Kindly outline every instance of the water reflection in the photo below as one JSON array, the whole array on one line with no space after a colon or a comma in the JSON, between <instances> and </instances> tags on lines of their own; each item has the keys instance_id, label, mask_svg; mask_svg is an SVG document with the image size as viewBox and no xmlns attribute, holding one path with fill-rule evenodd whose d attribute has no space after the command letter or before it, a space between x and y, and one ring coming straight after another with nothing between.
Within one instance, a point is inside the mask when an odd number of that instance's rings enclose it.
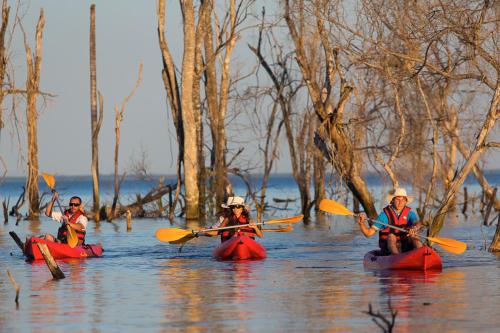
<instances>
[{"instance_id":1,"label":"water reflection","mask_svg":"<svg viewBox=\"0 0 500 333\"><path fill-rule=\"evenodd\" d=\"M66 260L57 260L61 269L65 274L67 278L60 280L53 280L44 260L35 261L31 263L32 269L31 289L34 293L32 299L32 305L30 308L30 313L31 323L36 327L43 327L57 323L74 321L74 318L78 318L86 312L86 303L81 301L81 295L85 295L86 291L86 283L85 274L86 266L81 260L70 259ZM64 288L61 288L61 284L64 284Z\"/></svg>"},{"instance_id":2,"label":"water reflection","mask_svg":"<svg viewBox=\"0 0 500 333\"><path fill-rule=\"evenodd\" d=\"M201 262L191 259L171 259L164 262L160 271L159 286L166 305L164 310L165 320L169 327L184 327L188 324L191 332L203 331L203 322L217 323L215 327L210 326L216 330L227 328L227 320L231 318L231 326L233 320L240 321L249 320L255 308L240 305L251 303L257 293L257 283L261 265L256 261L219 263L211 259L204 260L219 266L217 270L207 269L205 262Z\"/></svg>"},{"instance_id":3,"label":"water reflection","mask_svg":"<svg viewBox=\"0 0 500 333\"><path fill-rule=\"evenodd\" d=\"M29 230L32 236L33 235L40 235L41 231L41 222L40 220L37 220L28 222L29 224Z\"/></svg>"}]
</instances>

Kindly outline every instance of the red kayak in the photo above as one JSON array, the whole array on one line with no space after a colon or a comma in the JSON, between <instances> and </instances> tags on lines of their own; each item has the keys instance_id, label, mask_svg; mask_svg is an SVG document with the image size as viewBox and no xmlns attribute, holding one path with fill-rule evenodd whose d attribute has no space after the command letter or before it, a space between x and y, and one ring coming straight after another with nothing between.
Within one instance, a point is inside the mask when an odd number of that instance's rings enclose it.
<instances>
[{"instance_id":1,"label":"red kayak","mask_svg":"<svg viewBox=\"0 0 500 333\"><path fill-rule=\"evenodd\" d=\"M60 243L52 242L42 239L36 237L32 237L26 241L24 253L27 258L34 260L44 259L36 243L42 243L47 244L49 250L54 259L75 258L98 257L102 256L103 250L101 244L88 244L81 246L77 246L73 248L69 247L69 245Z\"/></svg>"},{"instance_id":2,"label":"red kayak","mask_svg":"<svg viewBox=\"0 0 500 333\"><path fill-rule=\"evenodd\" d=\"M431 248L423 245L423 247L410 251L394 255L381 256L379 250L369 251L364 257L364 267L371 269L409 270L417 270L421 271L434 270L442 270L442 264L440 256Z\"/></svg>"},{"instance_id":3,"label":"red kayak","mask_svg":"<svg viewBox=\"0 0 500 333\"><path fill-rule=\"evenodd\" d=\"M213 254L214 258L218 260L257 260L266 258L266 249L260 244L248 236L244 236L240 234L236 234L236 235L224 242L214 249Z\"/></svg>"}]
</instances>

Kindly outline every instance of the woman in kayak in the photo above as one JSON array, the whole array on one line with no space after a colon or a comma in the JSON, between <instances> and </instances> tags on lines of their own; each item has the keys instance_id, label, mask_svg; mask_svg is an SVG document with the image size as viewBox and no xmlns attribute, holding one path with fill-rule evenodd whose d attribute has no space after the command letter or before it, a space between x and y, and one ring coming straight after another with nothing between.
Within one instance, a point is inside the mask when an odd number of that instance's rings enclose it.
<instances>
[{"instance_id":1,"label":"woman in kayak","mask_svg":"<svg viewBox=\"0 0 500 333\"><path fill-rule=\"evenodd\" d=\"M250 217L248 209L243 198L236 196L234 197L228 197L227 202L221 205L224 211L219 218L219 221L210 228L210 229L249 224L248 226L243 226L240 228L236 228L217 231L210 231L204 232L205 235L210 236L214 236L221 235L221 243L229 239L237 232L241 233L254 239L256 235L261 238L263 235L261 230Z\"/></svg>"},{"instance_id":2,"label":"woman in kayak","mask_svg":"<svg viewBox=\"0 0 500 333\"><path fill-rule=\"evenodd\" d=\"M368 227L364 223L366 217L363 213L358 215L358 223L362 232L366 237L370 237L379 232L379 246L382 250L382 254L397 254L409 251L413 249L422 247L422 242L416 236L422 225L417 216L407 205L411 202L413 198L409 196L404 188L396 188L386 197L389 204L377 218L378 221L388 224L407 229L407 233L376 223Z\"/></svg>"},{"instance_id":3,"label":"woman in kayak","mask_svg":"<svg viewBox=\"0 0 500 333\"><path fill-rule=\"evenodd\" d=\"M57 192L54 192L51 200L48 204L45 213L49 217L59 222L64 222L62 226L58 230L57 238L47 233L43 238L49 241L63 243L67 243L67 231L66 224L73 229L74 229L78 238L78 245L81 245L85 243L85 238L86 228L88 221L87 217L85 215L84 208L80 197L76 196L71 197L69 204L69 208L64 213L58 212L54 212L53 209L54 204L58 197Z\"/></svg>"}]
</instances>

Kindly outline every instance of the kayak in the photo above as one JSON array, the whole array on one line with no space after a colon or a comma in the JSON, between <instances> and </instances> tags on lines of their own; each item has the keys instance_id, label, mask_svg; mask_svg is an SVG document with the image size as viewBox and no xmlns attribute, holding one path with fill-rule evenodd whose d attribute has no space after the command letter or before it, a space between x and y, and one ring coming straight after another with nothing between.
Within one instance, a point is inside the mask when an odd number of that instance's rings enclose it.
<instances>
[{"instance_id":1,"label":"kayak","mask_svg":"<svg viewBox=\"0 0 500 333\"><path fill-rule=\"evenodd\" d=\"M236 235L224 242L214 249L213 254L214 258L218 260L257 260L266 258L266 250L263 246L253 239L249 237L240 234L236 234Z\"/></svg>"},{"instance_id":2,"label":"kayak","mask_svg":"<svg viewBox=\"0 0 500 333\"><path fill-rule=\"evenodd\" d=\"M49 251L54 259L77 258L98 257L102 256L103 250L101 244L86 244L72 248L67 244L53 242L35 237L31 237L26 242L24 248L24 253L27 258L34 260L44 259L36 243L42 243L47 244Z\"/></svg>"},{"instance_id":3,"label":"kayak","mask_svg":"<svg viewBox=\"0 0 500 333\"><path fill-rule=\"evenodd\" d=\"M364 267L371 269L407 270L418 270L422 271L433 270L442 270L442 264L440 256L431 248L426 246L421 247L411 251L405 252L395 255L389 255L381 256L379 250L369 251L364 257Z\"/></svg>"}]
</instances>

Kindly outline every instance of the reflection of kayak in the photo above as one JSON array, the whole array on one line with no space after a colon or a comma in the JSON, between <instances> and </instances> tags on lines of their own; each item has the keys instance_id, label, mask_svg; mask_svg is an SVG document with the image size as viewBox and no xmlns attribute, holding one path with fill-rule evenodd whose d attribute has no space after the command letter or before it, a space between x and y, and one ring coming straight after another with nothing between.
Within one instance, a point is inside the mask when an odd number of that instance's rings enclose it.
<instances>
[{"instance_id":1,"label":"reflection of kayak","mask_svg":"<svg viewBox=\"0 0 500 333\"><path fill-rule=\"evenodd\" d=\"M249 237L237 234L237 235L222 243L216 248L214 249L213 254L214 258L221 260L255 260L262 259L266 258L266 251L264 247L253 239Z\"/></svg>"},{"instance_id":2,"label":"reflection of kayak","mask_svg":"<svg viewBox=\"0 0 500 333\"><path fill-rule=\"evenodd\" d=\"M49 251L54 259L73 258L77 258L98 257L102 256L103 250L101 244L88 244L81 246L77 246L73 248L69 247L69 245L60 243L52 242L42 239L36 237L32 237L26 241L24 255L30 259L36 260L43 259L43 257L36 243L42 243L47 244Z\"/></svg>"},{"instance_id":3,"label":"reflection of kayak","mask_svg":"<svg viewBox=\"0 0 500 333\"><path fill-rule=\"evenodd\" d=\"M431 248L423 245L423 247L410 251L394 255L381 256L378 250L371 251L366 254L364 258L364 265L367 268L382 269L407 270L419 270L423 271L430 270L442 270L442 264L440 256Z\"/></svg>"}]
</instances>

